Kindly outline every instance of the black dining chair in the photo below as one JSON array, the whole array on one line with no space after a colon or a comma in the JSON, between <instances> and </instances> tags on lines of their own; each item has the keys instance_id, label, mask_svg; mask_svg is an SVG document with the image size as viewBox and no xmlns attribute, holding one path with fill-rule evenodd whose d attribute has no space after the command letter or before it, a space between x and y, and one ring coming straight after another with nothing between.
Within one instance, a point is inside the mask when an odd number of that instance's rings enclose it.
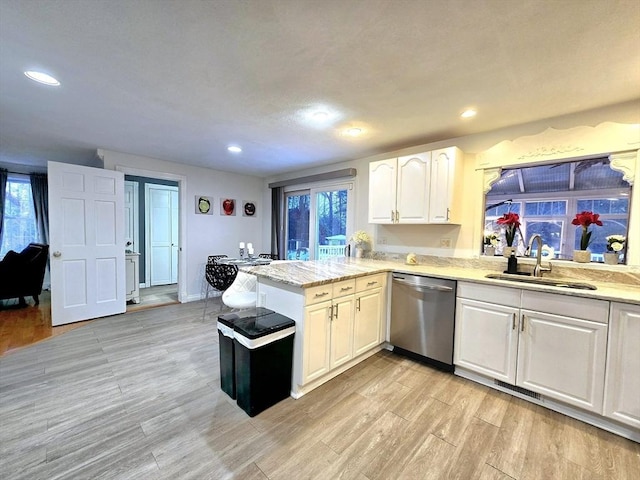
<instances>
[{"instance_id":1,"label":"black dining chair","mask_svg":"<svg viewBox=\"0 0 640 480\"><path fill-rule=\"evenodd\" d=\"M210 287L219 292L220 295L232 285L238 273L238 267L234 265L229 265L214 263L210 263L205 266L205 278L207 282L206 288L205 303L203 314L203 321L205 317L209 295ZM220 310L222 307L222 299L221 301Z\"/></svg>"},{"instance_id":2,"label":"black dining chair","mask_svg":"<svg viewBox=\"0 0 640 480\"><path fill-rule=\"evenodd\" d=\"M218 263L219 260L223 258L227 258L227 255L211 255L209 256L208 257L207 264L213 264Z\"/></svg>"}]
</instances>

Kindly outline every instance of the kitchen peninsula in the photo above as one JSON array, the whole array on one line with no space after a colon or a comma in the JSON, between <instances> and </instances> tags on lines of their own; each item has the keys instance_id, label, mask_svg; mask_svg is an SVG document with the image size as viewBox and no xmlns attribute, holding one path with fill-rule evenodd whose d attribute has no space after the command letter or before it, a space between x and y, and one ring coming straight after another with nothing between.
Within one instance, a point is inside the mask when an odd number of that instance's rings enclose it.
<instances>
[{"instance_id":1,"label":"kitchen peninsula","mask_svg":"<svg viewBox=\"0 0 640 480\"><path fill-rule=\"evenodd\" d=\"M586 269L575 269L573 265L554 268L555 278L561 275L572 280L589 281L597 290L583 290L486 278L487 274L503 271L505 262L482 259L422 259L420 265L410 265L388 260L338 258L330 260L303 262L275 262L270 265L242 268L258 277L258 303L292 318L296 321L292 397L298 398L355 365L381 349L388 346L388 308L390 291L388 277L393 271L454 280L484 288L488 305L497 304L505 291L518 302L504 307L519 309L522 295L524 313L530 298L543 303L540 316L529 319L528 330L536 318L550 319L583 318L578 305L589 302L597 302L603 314L593 322L587 314L579 327L596 325L596 330L584 329L584 336L576 339L578 348L590 347L594 338L600 343L586 354L595 363L584 367L584 372L569 372L572 377L584 376L584 382L575 382L577 391L564 391L564 379L549 378L549 385L536 386L534 382L525 383L526 388L542 394L538 403L630 438L640 441L640 409L637 398L638 381L630 377L627 361L633 362L632 345L624 344L625 336L635 343L640 319L640 285L638 272L632 268L618 269L595 265L593 277L588 277ZM499 375L487 374L487 368L477 362L464 339L456 338L455 362L457 374L499 389L493 382ZM558 323L559 327L545 333L571 336L579 328L574 324ZM520 319L517 312L509 317L508 326L498 324L496 334L501 338L503 327L511 333L513 324L518 332ZM465 332L459 323L468 319L460 315L466 310L459 306L456 315L456 331ZM556 303L561 313L544 310L546 306ZM480 350L494 349L496 345L487 345ZM547 324L541 321L535 328L541 329ZM506 383L519 385L512 377ZM522 360L518 371L525 372ZM474 337L479 332L470 330ZM512 394L517 391L502 390Z\"/></svg>"}]
</instances>

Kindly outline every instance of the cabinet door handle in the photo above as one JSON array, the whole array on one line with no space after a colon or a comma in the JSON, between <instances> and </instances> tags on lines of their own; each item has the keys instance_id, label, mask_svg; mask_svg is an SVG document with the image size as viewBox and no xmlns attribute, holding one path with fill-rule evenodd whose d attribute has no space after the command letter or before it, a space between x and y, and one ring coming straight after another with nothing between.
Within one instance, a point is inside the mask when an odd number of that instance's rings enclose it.
<instances>
[{"instance_id":1,"label":"cabinet door handle","mask_svg":"<svg viewBox=\"0 0 640 480\"><path fill-rule=\"evenodd\" d=\"M514 313L512 313L512 330L516 330L516 314Z\"/></svg>"},{"instance_id":2,"label":"cabinet door handle","mask_svg":"<svg viewBox=\"0 0 640 480\"><path fill-rule=\"evenodd\" d=\"M338 317L338 310L339 304L336 304L335 307L335 319L339 318Z\"/></svg>"},{"instance_id":3,"label":"cabinet door handle","mask_svg":"<svg viewBox=\"0 0 640 480\"><path fill-rule=\"evenodd\" d=\"M395 219L396 223L399 223L399 211L396 211L396 217Z\"/></svg>"},{"instance_id":4,"label":"cabinet door handle","mask_svg":"<svg viewBox=\"0 0 640 480\"><path fill-rule=\"evenodd\" d=\"M446 220L449 221L450 219L450 210L451 209L447 208Z\"/></svg>"},{"instance_id":5,"label":"cabinet door handle","mask_svg":"<svg viewBox=\"0 0 640 480\"><path fill-rule=\"evenodd\" d=\"M360 297L356 299L356 310L359 311L360 311Z\"/></svg>"},{"instance_id":6,"label":"cabinet door handle","mask_svg":"<svg viewBox=\"0 0 640 480\"><path fill-rule=\"evenodd\" d=\"M390 217L392 224L395 221L394 216L394 210L391 210L391 217Z\"/></svg>"},{"instance_id":7,"label":"cabinet door handle","mask_svg":"<svg viewBox=\"0 0 640 480\"><path fill-rule=\"evenodd\" d=\"M525 325L526 317L523 313L522 315L521 332L524 332L525 328Z\"/></svg>"},{"instance_id":8,"label":"cabinet door handle","mask_svg":"<svg viewBox=\"0 0 640 480\"><path fill-rule=\"evenodd\" d=\"M329 313L329 319L332 320L333 318L333 305L332 305L328 307Z\"/></svg>"}]
</instances>

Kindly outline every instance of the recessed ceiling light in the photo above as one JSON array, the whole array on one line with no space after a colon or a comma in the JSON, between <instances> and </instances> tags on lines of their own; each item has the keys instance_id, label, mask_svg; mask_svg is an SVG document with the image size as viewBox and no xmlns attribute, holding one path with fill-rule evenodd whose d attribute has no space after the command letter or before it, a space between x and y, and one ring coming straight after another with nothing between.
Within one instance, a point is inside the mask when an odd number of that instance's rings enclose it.
<instances>
[{"instance_id":1,"label":"recessed ceiling light","mask_svg":"<svg viewBox=\"0 0 640 480\"><path fill-rule=\"evenodd\" d=\"M474 117L477 113L477 111L473 109L466 109L461 115L462 118L469 118Z\"/></svg>"},{"instance_id":2,"label":"recessed ceiling light","mask_svg":"<svg viewBox=\"0 0 640 480\"><path fill-rule=\"evenodd\" d=\"M325 111L317 111L312 114L312 119L316 121L321 122L326 121L329 117L329 113Z\"/></svg>"},{"instance_id":3,"label":"recessed ceiling light","mask_svg":"<svg viewBox=\"0 0 640 480\"><path fill-rule=\"evenodd\" d=\"M37 82L50 86L59 86L60 82L55 78L43 72L33 71L25 71L24 74L30 79Z\"/></svg>"},{"instance_id":4,"label":"recessed ceiling light","mask_svg":"<svg viewBox=\"0 0 640 480\"><path fill-rule=\"evenodd\" d=\"M234 153L238 153L242 152L242 149L238 146L232 145L227 148L228 151Z\"/></svg>"},{"instance_id":5,"label":"recessed ceiling light","mask_svg":"<svg viewBox=\"0 0 640 480\"><path fill-rule=\"evenodd\" d=\"M361 135L363 132L361 128L355 127L353 127L348 129L347 128L346 133L349 135L355 137Z\"/></svg>"}]
</instances>

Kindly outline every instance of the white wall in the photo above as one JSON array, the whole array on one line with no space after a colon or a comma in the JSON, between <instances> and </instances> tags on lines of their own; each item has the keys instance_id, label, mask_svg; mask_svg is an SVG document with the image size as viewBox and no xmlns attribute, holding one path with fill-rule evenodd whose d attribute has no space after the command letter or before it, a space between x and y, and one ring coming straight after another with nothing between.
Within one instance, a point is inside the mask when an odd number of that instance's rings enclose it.
<instances>
[{"instance_id":1,"label":"white wall","mask_svg":"<svg viewBox=\"0 0 640 480\"><path fill-rule=\"evenodd\" d=\"M270 191L267 187L268 183L346 168L356 168L356 220L354 228L366 230L374 236L375 250L391 252L428 254L446 256L472 257L479 255L479 245L475 245L473 239L475 230L482 224L481 209L475 208L484 203L480 172L475 170L475 155L505 140L514 140L523 136L539 134L548 128L565 129L580 126L594 126L607 121L622 123L640 123L640 100L518 126L509 127L484 133L424 144L367 157L285 174L266 179L263 203L270 202ZM457 146L465 152L464 171L464 208L461 226L431 225L370 225L367 220L368 196L368 164L373 161L432 150L449 146ZM440 241L443 237L451 239L452 249L440 249ZM270 233L270 225L265 222L263 236L268 240ZM473 121L482 122L481 114ZM380 244L383 239L387 244Z\"/></svg>"},{"instance_id":2,"label":"white wall","mask_svg":"<svg viewBox=\"0 0 640 480\"><path fill-rule=\"evenodd\" d=\"M128 173L158 178L167 178L166 174L183 177L186 188L184 205L180 205L181 215L184 209L185 226L183 230L186 244L182 243L185 275L181 285L182 300L189 301L200 299L203 290L203 274L207 256L215 254L226 254L230 256L238 256L238 241L252 242L257 253L270 251L269 236L263 242L264 223L270 224L270 205L261 200L263 193L263 180L257 177L241 175L186 165L140 156L105 150L98 150L103 160L105 169L120 169ZM195 195L204 195L214 198L213 215L203 215L195 214ZM236 216L221 216L219 205L220 197L237 199ZM242 217L242 200L251 200L256 202L257 210L255 217ZM136 169L138 173L131 172Z\"/></svg>"}]
</instances>

